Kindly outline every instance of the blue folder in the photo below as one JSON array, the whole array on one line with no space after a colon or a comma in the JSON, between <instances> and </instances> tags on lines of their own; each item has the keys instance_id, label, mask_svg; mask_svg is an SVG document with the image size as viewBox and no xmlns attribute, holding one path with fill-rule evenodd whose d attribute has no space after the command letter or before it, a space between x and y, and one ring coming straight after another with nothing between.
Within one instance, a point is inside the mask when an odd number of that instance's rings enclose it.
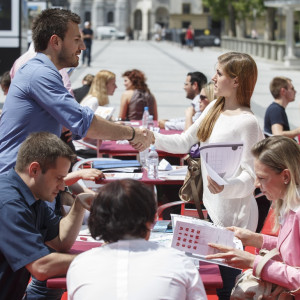
<instances>
[{"instance_id":1,"label":"blue folder","mask_svg":"<svg viewBox=\"0 0 300 300\"><path fill-rule=\"evenodd\" d=\"M137 160L117 160L115 161L94 161L93 163L93 167L100 170L110 169L125 168L141 168L141 165L139 161Z\"/></svg>"}]
</instances>

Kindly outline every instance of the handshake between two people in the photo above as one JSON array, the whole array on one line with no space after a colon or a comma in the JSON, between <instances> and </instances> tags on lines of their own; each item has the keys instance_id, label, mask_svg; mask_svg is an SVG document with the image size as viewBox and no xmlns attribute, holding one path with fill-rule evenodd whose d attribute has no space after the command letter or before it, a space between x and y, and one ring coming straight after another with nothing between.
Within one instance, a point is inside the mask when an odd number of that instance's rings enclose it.
<instances>
[{"instance_id":1,"label":"handshake between two people","mask_svg":"<svg viewBox=\"0 0 300 300\"><path fill-rule=\"evenodd\" d=\"M134 139L130 142L131 146L140 152L150 147L150 145L155 143L155 138L153 132L149 130L144 128L140 129L139 128L135 128L135 135Z\"/></svg>"}]
</instances>

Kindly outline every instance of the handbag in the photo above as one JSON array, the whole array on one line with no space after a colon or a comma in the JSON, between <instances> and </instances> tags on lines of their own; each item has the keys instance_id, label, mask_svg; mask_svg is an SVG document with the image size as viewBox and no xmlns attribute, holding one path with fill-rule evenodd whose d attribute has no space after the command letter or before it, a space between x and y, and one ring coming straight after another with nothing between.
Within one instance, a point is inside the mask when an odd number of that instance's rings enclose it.
<instances>
[{"instance_id":1,"label":"handbag","mask_svg":"<svg viewBox=\"0 0 300 300\"><path fill-rule=\"evenodd\" d=\"M187 155L184 159L187 163L188 167L186 176L183 184L179 191L179 197L182 201L189 202L193 202L197 208L198 214L200 219L204 219L204 217L201 206L203 197L203 187L201 167L201 158L194 158L193 159L191 155Z\"/></svg>"},{"instance_id":2,"label":"handbag","mask_svg":"<svg viewBox=\"0 0 300 300\"><path fill-rule=\"evenodd\" d=\"M267 261L280 253L276 248L269 251L264 249L260 250L259 254L263 257L258 264L256 269L255 276L253 274L253 269L249 269L237 276L235 285L231 293L230 300L262 300L266 299L271 300L290 300L294 299L294 295L300 293L300 289L293 291L289 291L285 288L273 283L265 281L260 279L260 275L263 268Z\"/></svg>"}]
</instances>

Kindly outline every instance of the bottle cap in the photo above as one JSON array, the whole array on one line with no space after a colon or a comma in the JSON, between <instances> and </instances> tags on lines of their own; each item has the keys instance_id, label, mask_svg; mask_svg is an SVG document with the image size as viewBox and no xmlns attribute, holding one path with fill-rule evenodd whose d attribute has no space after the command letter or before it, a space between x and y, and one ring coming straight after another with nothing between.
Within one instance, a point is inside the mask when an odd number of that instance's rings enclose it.
<instances>
[{"instance_id":1,"label":"bottle cap","mask_svg":"<svg viewBox=\"0 0 300 300\"><path fill-rule=\"evenodd\" d=\"M144 110L148 110L148 107L146 106L145 105Z\"/></svg>"},{"instance_id":2,"label":"bottle cap","mask_svg":"<svg viewBox=\"0 0 300 300\"><path fill-rule=\"evenodd\" d=\"M150 150L155 150L155 145L153 144L150 145Z\"/></svg>"},{"instance_id":3,"label":"bottle cap","mask_svg":"<svg viewBox=\"0 0 300 300\"><path fill-rule=\"evenodd\" d=\"M153 115L149 115L149 120L153 120Z\"/></svg>"}]
</instances>

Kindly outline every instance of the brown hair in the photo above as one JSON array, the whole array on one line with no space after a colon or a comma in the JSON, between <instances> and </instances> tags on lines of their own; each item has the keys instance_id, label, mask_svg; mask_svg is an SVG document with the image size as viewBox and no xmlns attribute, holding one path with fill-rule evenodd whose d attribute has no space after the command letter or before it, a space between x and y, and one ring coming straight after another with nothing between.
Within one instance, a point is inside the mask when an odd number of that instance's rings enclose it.
<instances>
[{"instance_id":1,"label":"brown hair","mask_svg":"<svg viewBox=\"0 0 300 300\"><path fill-rule=\"evenodd\" d=\"M237 90L237 100L240 105L246 107L250 107L250 102L254 89L257 79L257 67L255 62L251 56L247 54L243 53L235 52L228 52L218 57L218 62L220 66L222 66L225 75L231 78L238 78L239 84ZM223 109L225 104L225 98L222 96L220 96L214 105L210 110L201 123L197 134L200 141L204 142L209 138L211 134L215 124Z\"/></svg>"},{"instance_id":2,"label":"brown hair","mask_svg":"<svg viewBox=\"0 0 300 300\"><path fill-rule=\"evenodd\" d=\"M292 80L286 77L280 76L282 77L277 77L273 78L270 84L270 91L274 99L276 99L280 98L280 92L281 88L283 88L287 90L289 86L289 82L290 84Z\"/></svg>"},{"instance_id":3,"label":"brown hair","mask_svg":"<svg viewBox=\"0 0 300 300\"><path fill-rule=\"evenodd\" d=\"M81 22L80 17L76 14L68 10L56 8L53 9L49 9L43 10L33 22L32 33L32 37L34 44L36 52L41 52L47 49L48 43L52 35L58 35L63 41L68 28L69 21L78 24Z\"/></svg>"},{"instance_id":4,"label":"brown hair","mask_svg":"<svg viewBox=\"0 0 300 300\"><path fill-rule=\"evenodd\" d=\"M47 132L36 132L31 134L30 134L22 144L18 152L16 164L15 169L19 172L24 172L27 166L33 162L38 162L40 166L43 173L46 173L48 169L56 167L56 162L58 157L63 157L69 159L71 163L76 160L76 156L68 145L55 135L51 133Z\"/></svg>"},{"instance_id":5,"label":"brown hair","mask_svg":"<svg viewBox=\"0 0 300 300\"><path fill-rule=\"evenodd\" d=\"M122 76L123 77L128 77L130 81L131 81L134 88L143 92L148 92L150 95L150 91L146 83L146 78L143 72L139 70L135 69L131 70L129 70L123 73Z\"/></svg>"}]
</instances>

